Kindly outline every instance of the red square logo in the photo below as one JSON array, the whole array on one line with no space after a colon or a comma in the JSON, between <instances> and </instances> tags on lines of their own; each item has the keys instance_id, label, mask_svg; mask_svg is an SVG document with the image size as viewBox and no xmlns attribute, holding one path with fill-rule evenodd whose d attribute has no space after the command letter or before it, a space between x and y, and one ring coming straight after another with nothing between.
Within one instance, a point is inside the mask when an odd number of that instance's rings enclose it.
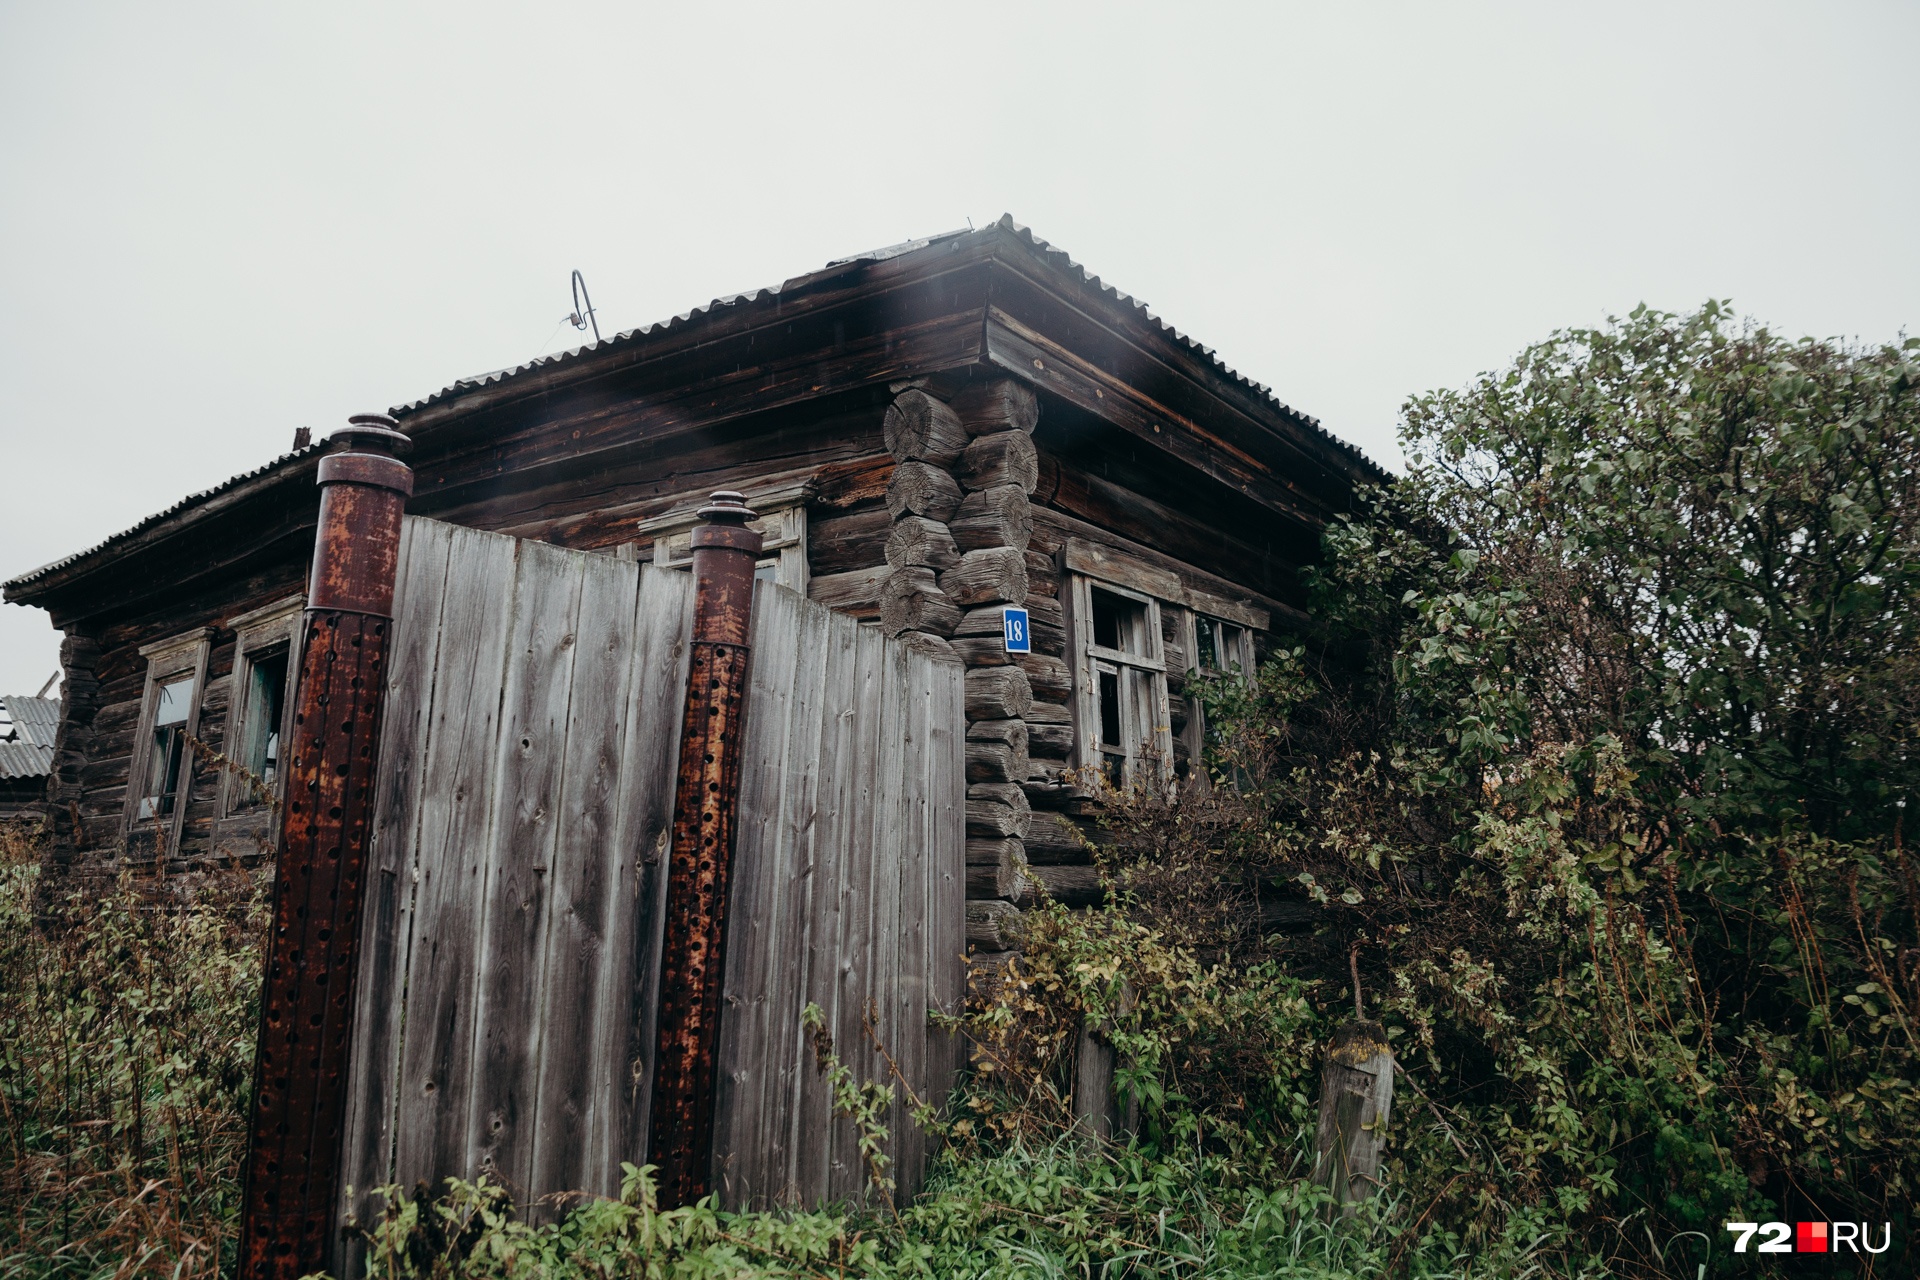
<instances>
[{"instance_id":1,"label":"red square logo","mask_svg":"<svg viewBox=\"0 0 1920 1280\"><path fill-rule=\"evenodd\" d=\"M1828 1251L1828 1224L1824 1222L1800 1222L1796 1224L1795 1243L1795 1251L1799 1253L1824 1253Z\"/></svg>"}]
</instances>

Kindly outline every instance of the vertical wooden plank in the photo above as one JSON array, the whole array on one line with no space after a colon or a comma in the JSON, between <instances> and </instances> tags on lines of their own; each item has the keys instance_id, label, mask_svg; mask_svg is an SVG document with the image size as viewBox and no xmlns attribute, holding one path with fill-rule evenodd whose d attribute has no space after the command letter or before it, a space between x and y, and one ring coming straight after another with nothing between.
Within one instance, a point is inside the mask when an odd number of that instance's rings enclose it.
<instances>
[{"instance_id":1,"label":"vertical wooden plank","mask_svg":"<svg viewBox=\"0 0 1920 1280\"><path fill-rule=\"evenodd\" d=\"M909 1195L916 1189L925 1154L925 1134L913 1120L907 1092L925 1093L927 1073L928 886L933 847L927 777L932 748L931 661L910 651L900 654L906 748L901 759L902 818L899 862L898 939L893 970L898 977L887 1043L906 1083L894 1082L898 1099L894 1144L899 1195Z\"/></svg>"},{"instance_id":2,"label":"vertical wooden plank","mask_svg":"<svg viewBox=\"0 0 1920 1280\"><path fill-rule=\"evenodd\" d=\"M930 1001L950 1016L962 1013L965 995L964 931L965 897L965 751L964 674L956 664L931 664L937 692L927 786L932 800L930 902ZM958 1034L930 1032L931 1060L929 1087L932 1100L942 1103L953 1087L964 1046Z\"/></svg>"},{"instance_id":3,"label":"vertical wooden plank","mask_svg":"<svg viewBox=\"0 0 1920 1280\"><path fill-rule=\"evenodd\" d=\"M906 667L909 651L890 641L884 651L880 741L886 745L878 760L878 824L875 846L873 910L867 963L869 983L862 1016L871 1015L876 1033L891 1052L899 1047L898 1020L901 950L902 864L909 852L910 806L907 783L909 763L915 748ZM886 1081L885 1061L873 1045L863 1024L857 1023L846 1044L845 1056L859 1078ZM904 1105L899 1090L886 1118L896 1155Z\"/></svg>"},{"instance_id":4,"label":"vertical wooden plank","mask_svg":"<svg viewBox=\"0 0 1920 1280\"><path fill-rule=\"evenodd\" d=\"M550 826L557 826L550 868L545 877L550 901L547 931L539 956L541 991L530 1051L539 1061L528 1179L533 1197L574 1190L603 1195L618 1193L594 1158L594 1123L603 1097L622 1088L625 1063L596 1051L595 1025L608 1013L602 977L613 903L620 894L621 774L630 701L639 578L638 565L604 556L570 553L579 557L580 586L557 803Z\"/></svg>"},{"instance_id":5,"label":"vertical wooden plank","mask_svg":"<svg viewBox=\"0 0 1920 1280\"><path fill-rule=\"evenodd\" d=\"M816 788L816 812L803 909L809 926L796 977L802 1008L808 1001L822 1007L829 1028L838 1026L839 966L848 929L845 924L850 846L853 835L858 781L855 770L861 626L851 617L832 613L828 620L820 713L822 773ZM832 1113L831 1095L815 1064L810 1042L803 1039L794 1048L795 1100L786 1121L789 1154L787 1184L794 1204L810 1208L828 1197L831 1143L821 1139Z\"/></svg>"},{"instance_id":6,"label":"vertical wooden plank","mask_svg":"<svg viewBox=\"0 0 1920 1280\"><path fill-rule=\"evenodd\" d=\"M825 714L824 689L833 613L827 608L791 592L797 654L788 737L783 749L787 789L782 814L782 842L786 854L777 871L780 878L773 969L766 977L769 985L768 1018L761 1058L765 1084L761 1106L762 1164L769 1205L800 1204L789 1178L791 1144L796 1140L789 1123L797 1098L801 1068L802 1016L806 997L802 977L814 926L808 903L816 851L820 776L832 764L821 757Z\"/></svg>"},{"instance_id":7,"label":"vertical wooden plank","mask_svg":"<svg viewBox=\"0 0 1920 1280\"><path fill-rule=\"evenodd\" d=\"M887 643L877 628L861 628L854 640L854 669L858 675L854 697L852 752L846 765L851 771L851 835L841 887L841 914L835 949L835 996L828 1028L839 1047L860 1044L860 1007L866 998L874 906L874 849L886 830L879 812L886 790L879 786L879 773L887 752L879 718L885 678ZM855 1199L867 1183L851 1120L835 1119L827 1126L828 1174L819 1199Z\"/></svg>"},{"instance_id":8,"label":"vertical wooden plank","mask_svg":"<svg viewBox=\"0 0 1920 1280\"><path fill-rule=\"evenodd\" d=\"M512 1188L523 1205L528 1199L541 1033L539 1025L540 955L546 941L551 875L562 802L561 789L584 555L524 540L518 546L510 598L511 634L501 698L501 726L492 781L494 815L483 883L474 1053L470 1067L471 1106L465 1164Z\"/></svg>"},{"instance_id":9,"label":"vertical wooden plank","mask_svg":"<svg viewBox=\"0 0 1920 1280\"><path fill-rule=\"evenodd\" d=\"M657 1028L659 964L680 730L689 668L694 592L692 575L642 566L631 680L633 702L620 786L622 891L614 900L601 979L610 1015L597 1026L596 1056L613 1061L621 1071L619 1091L605 1099L608 1122L589 1127L597 1135L600 1176L617 1184L621 1162L646 1163L652 1061Z\"/></svg>"},{"instance_id":10,"label":"vertical wooden plank","mask_svg":"<svg viewBox=\"0 0 1920 1280\"><path fill-rule=\"evenodd\" d=\"M889 1037L893 1015L889 994L899 941L900 883L899 839L902 804L902 751L900 747L900 669L904 648L877 640L872 658L874 700L858 712L864 721L862 774L870 791L870 818L859 851L862 907L849 922L854 932L843 960L849 979L833 1035L844 1060L863 1079L874 1079L879 1058L866 1037L867 1009L877 1010L877 1032ZM870 1204L872 1190L850 1121L839 1121L833 1130L835 1161L835 1196Z\"/></svg>"},{"instance_id":11,"label":"vertical wooden plank","mask_svg":"<svg viewBox=\"0 0 1920 1280\"><path fill-rule=\"evenodd\" d=\"M782 814L791 785L786 750L794 709L794 682L799 659L798 615L793 597L759 584L755 591L750 679L736 841L730 877L723 1008L718 1049L713 1184L728 1204L761 1207L768 1191L765 1152L766 1047L772 1008L779 1003L775 979L782 914L780 894L787 830Z\"/></svg>"},{"instance_id":12,"label":"vertical wooden plank","mask_svg":"<svg viewBox=\"0 0 1920 1280\"><path fill-rule=\"evenodd\" d=\"M468 1115L480 894L485 852L490 842L491 786L510 618L501 607L501 585L514 574L515 539L460 527L451 533L426 754L421 764L413 938L407 969L407 1009L395 1137L394 1180L402 1185L476 1172L468 1165Z\"/></svg>"},{"instance_id":13,"label":"vertical wooden plank","mask_svg":"<svg viewBox=\"0 0 1920 1280\"><path fill-rule=\"evenodd\" d=\"M375 814L370 837L370 874L362 931L362 951L355 997L357 1013L350 1065L346 1134L342 1160L343 1211L354 1222L366 1224L379 1209L371 1190L390 1181L408 950L411 938L420 767L424 759L452 526L409 516L402 528ZM337 1276L357 1276L361 1270L360 1249L333 1233L329 1267Z\"/></svg>"}]
</instances>

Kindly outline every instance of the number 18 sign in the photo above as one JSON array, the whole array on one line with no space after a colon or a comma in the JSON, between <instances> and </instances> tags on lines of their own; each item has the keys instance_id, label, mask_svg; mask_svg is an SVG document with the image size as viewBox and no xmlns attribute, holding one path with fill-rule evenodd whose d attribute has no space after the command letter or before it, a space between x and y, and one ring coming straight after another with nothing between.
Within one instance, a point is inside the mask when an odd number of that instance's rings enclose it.
<instances>
[{"instance_id":1,"label":"number 18 sign","mask_svg":"<svg viewBox=\"0 0 1920 1280\"><path fill-rule=\"evenodd\" d=\"M1003 627L1006 653L1031 653L1031 641L1028 610L1009 606L1003 609Z\"/></svg>"}]
</instances>

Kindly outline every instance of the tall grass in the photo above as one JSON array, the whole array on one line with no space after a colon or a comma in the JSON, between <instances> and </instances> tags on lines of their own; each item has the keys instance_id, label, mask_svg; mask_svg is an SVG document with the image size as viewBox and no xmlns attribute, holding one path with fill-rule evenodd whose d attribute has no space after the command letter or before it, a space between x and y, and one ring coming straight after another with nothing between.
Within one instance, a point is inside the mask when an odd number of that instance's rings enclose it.
<instances>
[{"instance_id":1,"label":"tall grass","mask_svg":"<svg viewBox=\"0 0 1920 1280\"><path fill-rule=\"evenodd\" d=\"M0 826L0 1278L165 1276L181 1280L232 1273L258 997L264 894L259 883L212 883L192 897L156 896L131 875L101 892L54 905L67 914L66 927L43 930L33 918L39 849L35 831Z\"/></svg>"}]
</instances>

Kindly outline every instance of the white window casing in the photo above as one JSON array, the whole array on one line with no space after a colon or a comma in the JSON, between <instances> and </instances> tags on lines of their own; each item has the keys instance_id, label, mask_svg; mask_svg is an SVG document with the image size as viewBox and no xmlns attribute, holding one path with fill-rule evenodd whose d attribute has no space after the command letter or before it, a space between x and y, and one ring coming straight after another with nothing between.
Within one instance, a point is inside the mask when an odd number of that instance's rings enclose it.
<instances>
[{"instance_id":1,"label":"white window casing","mask_svg":"<svg viewBox=\"0 0 1920 1280\"><path fill-rule=\"evenodd\" d=\"M1068 577L1070 593L1069 625L1074 663L1075 764L1086 774L1103 776L1113 787L1124 788L1164 780L1171 773L1172 747L1160 602L1150 595L1081 574Z\"/></svg>"}]
</instances>

